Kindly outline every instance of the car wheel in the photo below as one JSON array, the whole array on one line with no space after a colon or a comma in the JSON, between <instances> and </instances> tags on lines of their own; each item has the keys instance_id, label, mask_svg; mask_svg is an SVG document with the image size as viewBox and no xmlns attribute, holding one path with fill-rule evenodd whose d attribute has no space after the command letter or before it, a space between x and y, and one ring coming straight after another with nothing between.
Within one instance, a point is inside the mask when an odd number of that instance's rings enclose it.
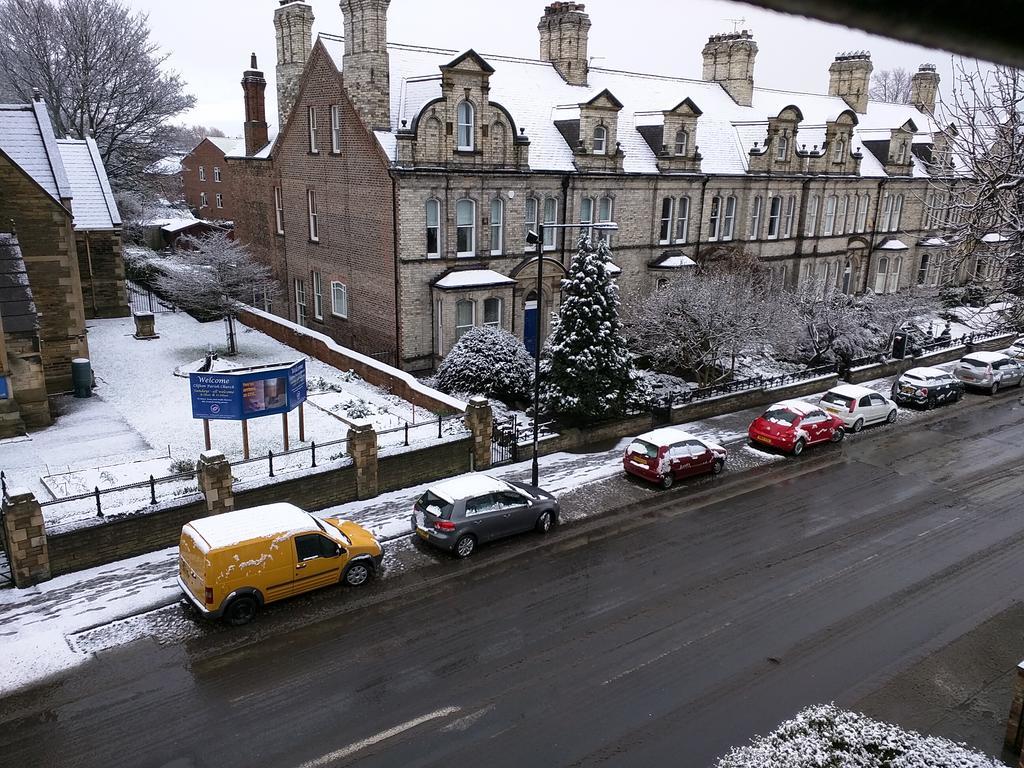
<instances>
[{"instance_id":1,"label":"car wheel","mask_svg":"<svg viewBox=\"0 0 1024 768\"><path fill-rule=\"evenodd\" d=\"M929 396L925 404L926 410L932 410L936 408L937 404L937 399L933 396Z\"/></svg>"},{"instance_id":2,"label":"car wheel","mask_svg":"<svg viewBox=\"0 0 1024 768\"><path fill-rule=\"evenodd\" d=\"M864 422L863 418L858 418L852 426L852 431L855 433L859 433L863 430L864 426Z\"/></svg>"},{"instance_id":3,"label":"car wheel","mask_svg":"<svg viewBox=\"0 0 1024 768\"><path fill-rule=\"evenodd\" d=\"M840 427L835 430L829 442L836 443L842 442L845 436L845 430Z\"/></svg>"},{"instance_id":4,"label":"car wheel","mask_svg":"<svg viewBox=\"0 0 1024 768\"><path fill-rule=\"evenodd\" d=\"M995 395L998 393L999 389L999 383L994 381L990 389L990 393L991 395Z\"/></svg>"},{"instance_id":5,"label":"car wheel","mask_svg":"<svg viewBox=\"0 0 1024 768\"><path fill-rule=\"evenodd\" d=\"M897 419L897 415L898 409L894 408L894 409L890 410L887 416L886 422L890 424L894 423Z\"/></svg>"},{"instance_id":6,"label":"car wheel","mask_svg":"<svg viewBox=\"0 0 1024 768\"><path fill-rule=\"evenodd\" d=\"M365 585L370 579L372 575L371 568L364 562L358 561L349 565L344 574L343 580L346 585L356 587Z\"/></svg>"},{"instance_id":7,"label":"car wheel","mask_svg":"<svg viewBox=\"0 0 1024 768\"><path fill-rule=\"evenodd\" d=\"M713 475L719 475L723 471L724 467L724 460L720 459L716 459L713 464L711 470Z\"/></svg>"},{"instance_id":8,"label":"car wheel","mask_svg":"<svg viewBox=\"0 0 1024 768\"><path fill-rule=\"evenodd\" d=\"M801 455L805 446L805 442L802 438L797 440L792 449L792 453L795 457Z\"/></svg>"},{"instance_id":9,"label":"car wheel","mask_svg":"<svg viewBox=\"0 0 1024 768\"><path fill-rule=\"evenodd\" d=\"M471 534L466 534L459 538L456 543L454 551L455 555L461 559L467 558L474 552L476 544L476 539Z\"/></svg>"},{"instance_id":10,"label":"car wheel","mask_svg":"<svg viewBox=\"0 0 1024 768\"><path fill-rule=\"evenodd\" d=\"M553 517L550 511L544 511L539 517L536 524L536 530L541 533L547 533L552 529L554 522Z\"/></svg>"},{"instance_id":11,"label":"car wheel","mask_svg":"<svg viewBox=\"0 0 1024 768\"><path fill-rule=\"evenodd\" d=\"M224 618L227 623L233 626L241 626L249 623L254 619L258 610L258 603L256 599L249 595L241 595L232 600L228 606L224 614Z\"/></svg>"},{"instance_id":12,"label":"car wheel","mask_svg":"<svg viewBox=\"0 0 1024 768\"><path fill-rule=\"evenodd\" d=\"M663 489L667 489L671 488L674 482L674 478L670 471L662 476L660 480L660 484Z\"/></svg>"}]
</instances>

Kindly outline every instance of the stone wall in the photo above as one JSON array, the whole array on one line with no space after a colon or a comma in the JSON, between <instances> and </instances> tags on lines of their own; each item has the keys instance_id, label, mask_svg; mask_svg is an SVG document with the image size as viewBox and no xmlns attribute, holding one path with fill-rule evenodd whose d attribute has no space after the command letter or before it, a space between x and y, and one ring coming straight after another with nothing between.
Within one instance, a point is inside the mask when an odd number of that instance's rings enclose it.
<instances>
[{"instance_id":1,"label":"stone wall","mask_svg":"<svg viewBox=\"0 0 1024 768\"><path fill-rule=\"evenodd\" d=\"M670 422L677 425L750 408L769 405L783 400L797 398L824 391L838 385L839 378L836 373L781 387L768 389L757 389L719 396L696 402L692 402L671 409Z\"/></svg>"},{"instance_id":2,"label":"stone wall","mask_svg":"<svg viewBox=\"0 0 1024 768\"><path fill-rule=\"evenodd\" d=\"M85 314L87 319L125 317L130 316L130 309L127 301L125 269L122 254L122 234L120 230L107 231L76 231L76 242Z\"/></svg>"}]
</instances>

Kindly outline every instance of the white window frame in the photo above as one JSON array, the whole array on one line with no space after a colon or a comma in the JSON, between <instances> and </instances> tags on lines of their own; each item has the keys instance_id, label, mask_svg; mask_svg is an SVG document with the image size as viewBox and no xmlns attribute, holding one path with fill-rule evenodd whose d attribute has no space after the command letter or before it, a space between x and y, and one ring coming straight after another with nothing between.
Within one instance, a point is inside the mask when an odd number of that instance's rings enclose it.
<instances>
[{"instance_id":1,"label":"white window frame","mask_svg":"<svg viewBox=\"0 0 1024 768\"><path fill-rule=\"evenodd\" d=\"M443 247L441 204L439 200L435 198L430 198L425 202L424 209L424 222L425 226L424 235L425 254L427 259L440 258ZM435 249L431 251L429 242L430 238L430 233L433 228L434 232L434 239ZM431 224L431 215L433 211L435 224Z\"/></svg>"},{"instance_id":2,"label":"white window frame","mask_svg":"<svg viewBox=\"0 0 1024 768\"><path fill-rule=\"evenodd\" d=\"M675 200L671 197L666 197L662 199L659 232L659 244L664 245L670 244L672 236L675 205Z\"/></svg>"},{"instance_id":3,"label":"white window frame","mask_svg":"<svg viewBox=\"0 0 1024 768\"><path fill-rule=\"evenodd\" d=\"M610 196L606 195L599 198L597 202L597 223L602 224L612 222L614 213L614 199ZM605 241L610 247L612 242L612 233L609 231L600 231L599 238Z\"/></svg>"},{"instance_id":4,"label":"white window frame","mask_svg":"<svg viewBox=\"0 0 1024 768\"><path fill-rule=\"evenodd\" d=\"M786 238L792 237L796 210L796 196L792 195L787 198L784 225L782 236Z\"/></svg>"},{"instance_id":5,"label":"white window frame","mask_svg":"<svg viewBox=\"0 0 1024 768\"><path fill-rule=\"evenodd\" d=\"M483 301L484 308L483 323L483 327L502 328L503 306L503 299L496 297L489 297ZM494 320L488 320L488 309L496 304L497 308L497 318Z\"/></svg>"},{"instance_id":6,"label":"white window frame","mask_svg":"<svg viewBox=\"0 0 1024 768\"><path fill-rule=\"evenodd\" d=\"M543 212L543 222L545 226L543 250L550 251L555 249L556 239L556 230L552 225L558 224L558 200L552 196L544 199Z\"/></svg>"},{"instance_id":7,"label":"white window frame","mask_svg":"<svg viewBox=\"0 0 1024 768\"><path fill-rule=\"evenodd\" d=\"M587 237L592 238L593 234L592 226L594 222L596 213L596 200L592 197L583 196L580 201L579 218L579 223L586 226L581 230L586 233Z\"/></svg>"},{"instance_id":8,"label":"white window frame","mask_svg":"<svg viewBox=\"0 0 1024 768\"><path fill-rule=\"evenodd\" d=\"M215 207L218 209L223 209L223 193L215 193Z\"/></svg>"},{"instance_id":9,"label":"white window frame","mask_svg":"<svg viewBox=\"0 0 1024 768\"><path fill-rule=\"evenodd\" d=\"M198 168L198 174L200 182L206 182L206 177L205 166L201 164Z\"/></svg>"},{"instance_id":10,"label":"white window frame","mask_svg":"<svg viewBox=\"0 0 1024 768\"><path fill-rule=\"evenodd\" d=\"M469 258L476 255L477 232L477 212L475 199L463 198L456 202L456 256L460 258ZM463 231L468 231L469 235L468 249L460 249L460 239ZM467 209L470 215L469 223L461 223Z\"/></svg>"},{"instance_id":11,"label":"white window frame","mask_svg":"<svg viewBox=\"0 0 1024 768\"><path fill-rule=\"evenodd\" d=\"M341 150L342 129L341 122L341 104L336 104L330 106L332 154L340 154Z\"/></svg>"},{"instance_id":12,"label":"white window frame","mask_svg":"<svg viewBox=\"0 0 1024 768\"><path fill-rule=\"evenodd\" d=\"M293 281L295 301L295 321L299 326L306 327L308 322L306 311L307 305L306 303L307 299L304 280L296 278Z\"/></svg>"},{"instance_id":13,"label":"white window frame","mask_svg":"<svg viewBox=\"0 0 1024 768\"><path fill-rule=\"evenodd\" d=\"M901 220L904 201L904 195L901 193L894 196L894 201L891 220L891 227L890 231L898 231L901 227Z\"/></svg>"},{"instance_id":14,"label":"white window frame","mask_svg":"<svg viewBox=\"0 0 1024 768\"><path fill-rule=\"evenodd\" d=\"M808 201L806 222L805 227L805 237L816 237L817 233L817 224L820 205L820 195L811 195Z\"/></svg>"},{"instance_id":15,"label":"white window frame","mask_svg":"<svg viewBox=\"0 0 1024 768\"><path fill-rule=\"evenodd\" d=\"M320 241L316 191L313 189L307 189L307 196L308 226L310 241L315 243Z\"/></svg>"},{"instance_id":16,"label":"white window frame","mask_svg":"<svg viewBox=\"0 0 1024 768\"><path fill-rule=\"evenodd\" d=\"M721 241L732 241L735 235L735 217L737 205L737 198L732 195L725 197L725 205L722 220Z\"/></svg>"},{"instance_id":17,"label":"white window frame","mask_svg":"<svg viewBox=\"0 0 1024 768\"><path fill-rule=\"evenodd\" d=\"M593 142L593 155L606 155L608 150L608 129L603 125L597 125L594 129L592 138Z\"/></svg>"},{"instance_id":18,"label":"white window frame","mask_svg":"<svg viewBox=\"0 0 1024 768\"><path fill-rule=\"evenodd\" d=\"M200 192L200 209L209 207L208 196L206 192Z\"/></svg>"},{"instance_id":19,"label":"white window frame","mask_svg":"<svg viewBox=\"0 0 1024 768\"><path fill-rule=\"evenodd\" d=\"M709 218L708 241L718 241L721 228L722 200L721 196L716 195L712 197L709 209Z\"/></svg>"},{"instance_id":20,"label":"white window frame","mask_svg":"<svg viewBox=\"0 0 1024 768\"><path fill-rule=\"evenodd\" d=\"M845 140L841 137L837 137L832 159L833 163L841 163L845 161L843 156L845 148Z\"/></svg>"},{"instance_id":21,"label":"white window frame","mask_svg":"<svg viewBox=\"0 0 1024 768\"><path fill-rule=\"evenodd\" d=\"M323 308L322 281L320 272L312 269L311 274L311 284L313 292L313 310L314 318L323 321Z\"/></svg>"},{"instance_id":22,"label":"white window frame","mask_svg":"<svg viewBox=\"0 0 1024 768\"><path fill-rule=\"evenodd\" d=\"M476 315L476 302L469 299L461 299L456 302L455 307L455 341L457 342L461 337L464 334L475 327ZM470 310L469 325L459 325L459 307L469 305Z\"/></svg>"},{"instance_id":23,"label":"white window frame","mask_svg":"<svg viewBox=\"0 0 1024 768\"><path fill-rule=\"evenodd\" d=\"M838 202L837 196L833 194L828 196L825 203L825 210L822 235L826 237L832 236L834 232L836 213Z\"/></svg>"},{"instance_id":24,"label":"white window frame","mask_svg":"<svg viewBox=\"0 0 1024 768\"><path fill-rule=\"evenodd\" d=\"M349 302L347 285L339 281L331 281L331 314L336 317L343 319L348 319L349 313Z\"/></svg>"},{"instance_id":25,"label":"white window frame","mask_svg":"<svg viewBox=\"0 0 1024 768\"><path fill-rule=\"evenodd\" d=\"M528 252L535 249L535 245L528 242L529 232L538 232L538 224L541 204L540 199L534 196L530 196L525 199L524 204L524 251Z\"/></svg>"},{"instance_id":26,"label":"white window frame","mask_svg":"<svg viewBox=\"0 0 1024 768\"><path fill-rule=\"evenodd\" d=\"M752 240L756 240L760 239L760 229L763 203L763 199L761 195L757 195L752 199L751 206L750 226L748 239Z\"/></svg>"},{"instance_id":27,"label":"white window frame","mask_svg":"<svg viewBox=\"0 0 1024 768\"><path fill-rule=\"evenodd\" d=\"M676 220L675 243L680 244L688 242L689 226L690 200L689 196L683 196L678 199Z\"/></svg>"},{"instance_id":28,"label":"white window frame","mask_svg":"<svg viewBox=\"0 0 1024 768\"><path fill-rule=\"evenodd\" d=\"M219 166L214 166L213 173L213 179L214 183L221 183L222 181L221 170Z\"/></svg>"},{"instance_id":29,"label":"white window frame","mask_svg":"<svg viewBox=\"0 0 1024 768\"><path fill-rule=\"evenodd\" d=\"M843 235L846 231L845 226L848 213L848 196L843 195L838 197L838 204L836 216L836 226L834 232L837 235Z\"/></svg>"},{"instance_id":30,"label":"white window frame","mask_svg":"<svg viewBox=\"0 0 1024 768\"><path fill-rule=\"evenodd\" d=\"M781 134L777 136L776 152L775 157L776 161L784 161L788 159L789 141L788 137Z\"/></svg>"},{"instance_id":31,"label":"white window frame","mask_svg":"<svg viewBox=\"0 0 1024 768\"><path fill-rule=\"evenodd\" d=\"M675 141L675 156L685 156L689 150L689 133L685 128L681 128L676 132Z\"/></svg>"},{"instance_id":32,"label":"white window frame","mask_svg":"<svg viewBox=\"0 0 1024 768\"><path fill-rule=\"evenodd\" d=\"M928 285L928 279L930 270L931 254L924 251L921 255L917 272L916 285L920 286L924 286Z\"/></svg>"},{"instance_id":33,"label":"white window frame","mask_svg":"<svg viewBox=\"0 0 1024 768\"><path fill-rule=\"evenodd\" d=\"M307 109L308 136L309 152L312 154L319 154L317 138L318 120L316 107L311 105Z\"/></svg>"},{"instance_id":34,"label":"white window frame","mask_svg":"<svg viewBox=\"0 0 1024 768\"><path fill-rule=\"evenodd\" d=\"M500 197L496 197L491 200L490 223L490 251L491 255L501 255L503 252L504 236L504 202Z\"/></svg>"},{"instance_id":35,"label":"white window frame","mask_svg":"<svg viewBox=\"0 0 1024 768\"><path fill-rule=\"evenodd\" d=\"M457 110L457 151L475 151L475 107L467 98L459 103Z\"/></svg>"},{"instance_id":36,"label":"white window frame","mask_svg":"<svg viewBox=\"0 0 1024 768\"><path fill-rule=\"evenodd\" d=\"M870 205L870 196L867 192L858 197L856 223L855 228L857 233L863 233L866 231L868 212Z\"/></svg>"},{"instance_id":37,"label":"white window frame","mask_svg":"<svg viewBox=\"0 0 1024 768\"><path fill-rule=\"evenodd\" d=\"M283 199L283 195L281 187L274 187L275 218L276 230L278 235L285 235L285 230Z\"/></svg>"},{"instance_id":38,"label":"white window frame","mask_svg":"<svg viewBox=\"0 0 1024 768\"><path fill-rule=\"evenodd\" d=\"M769 213L768 222L767 239L772 240L778 239L780 234L782 219L782 207L783 201L782 197L776 195L769 198Z\"/></svg>"}]
</instances>

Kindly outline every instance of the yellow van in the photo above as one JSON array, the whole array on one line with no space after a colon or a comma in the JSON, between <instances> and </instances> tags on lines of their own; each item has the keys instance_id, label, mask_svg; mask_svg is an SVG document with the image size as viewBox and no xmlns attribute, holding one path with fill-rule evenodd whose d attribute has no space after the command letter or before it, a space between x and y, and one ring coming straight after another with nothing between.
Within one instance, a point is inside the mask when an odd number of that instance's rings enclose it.
<instances>
[{"instance_id":1,"label":"yellow van","mask_svg":"<svg viewBox=\"0 0 1024 768\"><path fill-rule=\"evenodd\" d=\"M192 604L207 618L224 618L231 625L242 625L252 620L261 606L281 599L340 582L353 586L362 586L375 574L380 572L383 550L372 534L357 524L333 518L319 519L292 504L278 503L194 520L183 527L180 540L178 585Z\"/></svg>"}]
</instances>

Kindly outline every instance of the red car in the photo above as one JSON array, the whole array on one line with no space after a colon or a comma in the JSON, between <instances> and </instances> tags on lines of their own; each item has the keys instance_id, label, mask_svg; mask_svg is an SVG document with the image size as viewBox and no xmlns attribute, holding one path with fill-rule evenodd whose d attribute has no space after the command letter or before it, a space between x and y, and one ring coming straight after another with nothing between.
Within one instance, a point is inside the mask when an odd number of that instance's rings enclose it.
<instances>
[{"instance_id":1,"label":"red car","mask_svg":"<svg viewBox=\"0 0 1024 768\"><path fill-rule=\"evenodd\" d=\"M829 442L837 443L843 440L845 434L843 421L817 406L798 400L789 400L772 405L749 426L748 433L750 440L755 443L779 449L799 456L806 446L818 443Z\"/></svg>"},{"instance_id":2,"label":"red car","mask_svg":"<svg viewBox=\"0 0 1024 768\"><path fill-rule=\"evenodd\" d=\"M623 466L626 472L659 484L664 488L670 488L675 480L703 473L719 474L723 470L727 455L726 449L720 445L701 439L681 430L668 427L648 432L634 439L626 449L623 459Z\"/></svg>"}]
</instances>

